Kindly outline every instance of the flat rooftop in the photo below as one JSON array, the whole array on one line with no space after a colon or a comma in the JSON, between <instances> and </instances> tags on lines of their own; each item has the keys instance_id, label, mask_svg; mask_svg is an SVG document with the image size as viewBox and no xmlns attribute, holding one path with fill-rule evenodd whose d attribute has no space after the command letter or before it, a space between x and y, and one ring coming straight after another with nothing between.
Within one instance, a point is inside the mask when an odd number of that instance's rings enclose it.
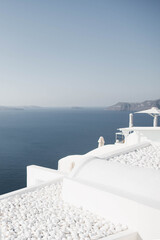
<instances>
[{"instance_id":1,"label":"flat rooftop","mask_svg":"<svg viewBox=\"0 0 160 240\"><path fill-rule=\"evenodd\" d=\"M160 131L160 127L129 127L125 128L120 128L117 130L123 131L121 130L125 131L123 130L130 131Z\"/></svg>"}]
</instances>

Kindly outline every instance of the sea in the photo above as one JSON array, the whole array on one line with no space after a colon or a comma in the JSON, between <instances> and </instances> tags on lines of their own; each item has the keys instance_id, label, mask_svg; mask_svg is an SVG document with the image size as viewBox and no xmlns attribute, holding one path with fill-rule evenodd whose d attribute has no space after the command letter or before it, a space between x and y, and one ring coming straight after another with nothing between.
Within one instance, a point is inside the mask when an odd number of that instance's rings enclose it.
<instances>
[{"instance_id":1,"label":"sea","mask_svg":"<svg viewBox=\"0 0 160 240\"><path fill-rule=\"evenodd\" d=\"M118 128L127 127L129 119L129 112L108 111L103 108L61 108L43 109L10 110L1 110L0 113L0 194L2 194L25 187L26 185L26 166L31 165L36 165L56 169L58 165L58 160L68 155L80 154L84 154L96 148L97 148L99 136L103 136L105 140L105 144L111 144L115 142L115 134ZM144 114L134 114L134 126L152 126L153 120L151 116Z\"/></svg>"}]
</instances>

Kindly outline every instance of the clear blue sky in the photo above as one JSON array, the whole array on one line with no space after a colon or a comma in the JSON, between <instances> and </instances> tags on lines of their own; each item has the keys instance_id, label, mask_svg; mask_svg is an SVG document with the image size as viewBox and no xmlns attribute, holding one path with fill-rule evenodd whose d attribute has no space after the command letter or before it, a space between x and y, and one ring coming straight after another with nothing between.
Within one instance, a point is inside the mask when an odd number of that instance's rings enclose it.
<instances>
[{"instance_id":1,"label":"clear blue sky","mask_svg":"<svg viewBox=\"0 0 160 240\"><path fill-rule=\"evenodd\" d=\"M52 106L107 106L115 103L119 101L142 101L148 99L155 99L160 98L160 0L154 0L62 0L0 0L0 105L29 105Z\"/></svg>"}]
</instances>

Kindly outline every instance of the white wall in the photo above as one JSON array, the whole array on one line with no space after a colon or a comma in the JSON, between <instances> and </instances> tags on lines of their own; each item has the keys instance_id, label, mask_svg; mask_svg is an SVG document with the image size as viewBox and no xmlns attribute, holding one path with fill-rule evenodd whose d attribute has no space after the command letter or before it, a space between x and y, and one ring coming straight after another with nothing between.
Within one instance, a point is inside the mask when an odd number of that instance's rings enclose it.
<instances>
[{"instance_id":1,"label":"white wall","mask_svg":"<svg viewBox=\"0 0 160 240\"><path fill-rule=\"evenodd\" d=\"M56 179L64 176L65 175L56 170L47 168L34 165L30 165L32 166L27 166L27 187L38 185L42 183L44 183L48 181L54 180Z\"/></svg>"},{"instance_id":2,"label":"white wall","mask_svg":"<svg viewBox=\"0 0 160 240\"><path fill-rule=\"evenodd\" d=\"M143 131L140 131L143 135L144 136L150 140L151 141L155 142L160 143L160 127L154 127L149 131L146 130L146 131L141 130Z\"/></svg>"},{"instance_id":3,"label":"white wall","mask_svg":"<svg viewBox=\"0 0 160 240\"><path fill-rule=\"evenodd\" d=\"M146 205L144 205L126 198L124 198L106 191L98 190L98 188L83 183L79 181L76 181L68 178L64 178L62 194L64 200L69 202L77 206L81 206L89 210L114 222L118 222L123 223L128 225L130 229L136 230L140 235L142 239L147 240L160 239L160 210L152 208Z\"/></svg>"},{"instance_id":4,"label":"white wall","mask_svg":"<svg viewBox=\"0 0 160 240\"><path fill-rule=\"evenodd\" d=\"M4 194L0 195L0 200L5 199L12 197L14 197L16 195L25 194L23 193L31 192L49 185L56 183L60 181L62 181L63 177L59 177L57 178L56 178L53 180L43 183L40 183L42 184L27 187L14 191Z\"/></svg>"},{"instance_id":5,"label":"white wall","mask_svg":"<svg viewBox=\"0 0 160 240\"><path fill-rule=\"evenodd\" d=\"M102 240L142 240L137 232L132 231L128 230L121 232L120 233L109 236L106 237L101 239Z\"/></svg>"},{"instance_id":6,"label":"white wall","mask_svg":"<svg viewBox=\"0 0 160 240\"><path fill-rule=\"evenodd\" d=\"M67 156L63 158L61 158L58 162L58 170L62 173L66 174L70 173L73 169L73 168L78 166L78 165L81 161L85 155L70 155L68 156Z\"/></svg>"}]
</instances>

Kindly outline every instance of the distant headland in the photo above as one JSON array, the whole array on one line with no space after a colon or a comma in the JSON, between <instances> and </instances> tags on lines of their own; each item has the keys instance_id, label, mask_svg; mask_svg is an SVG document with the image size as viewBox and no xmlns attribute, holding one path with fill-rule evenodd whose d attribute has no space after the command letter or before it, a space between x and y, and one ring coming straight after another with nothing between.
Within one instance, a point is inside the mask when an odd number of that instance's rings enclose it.
<instances>
[{"instance_id":1,"label":"distant headland","mask_svg":"<svg viewBox=\"0 0 160 240\"><path fill-rule=\"evenodd\" d=\"M156 107L160 109L160 99L156 100L147 100L143 102L137 103L121 102L119 102L114 105L107 107L106 106L106 110L115 111L131 111L129 112L135 111L139 111L148 109L152 107Z\"/></svg>"}]
</instances>

